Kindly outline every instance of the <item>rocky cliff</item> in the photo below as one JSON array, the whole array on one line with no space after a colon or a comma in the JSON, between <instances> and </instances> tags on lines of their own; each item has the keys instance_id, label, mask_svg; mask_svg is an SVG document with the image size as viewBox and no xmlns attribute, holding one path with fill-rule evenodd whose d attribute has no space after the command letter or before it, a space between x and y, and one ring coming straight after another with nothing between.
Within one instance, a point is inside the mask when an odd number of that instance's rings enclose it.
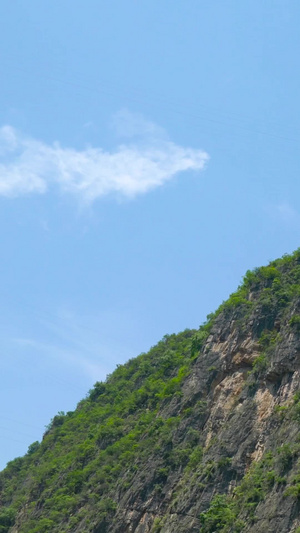
<instances>
[{"instance_id":1,"label":"rocky cliff","mask_svg":"<svg viewBox=\"0 0 300 533\"><path fill-rule=\"evenodd\" d=\"M177 335L168 335L148 352L119 367L104 383L97 383L74 412L56 415L51 422L42 442L30 445L27 455L10 462L0 476L0 533L37 533L50 532L123 533L262 532L278 533L300 533L300 251L247 274L238 290L196 331L187 330Z\"/></svg>"}]
</instances>

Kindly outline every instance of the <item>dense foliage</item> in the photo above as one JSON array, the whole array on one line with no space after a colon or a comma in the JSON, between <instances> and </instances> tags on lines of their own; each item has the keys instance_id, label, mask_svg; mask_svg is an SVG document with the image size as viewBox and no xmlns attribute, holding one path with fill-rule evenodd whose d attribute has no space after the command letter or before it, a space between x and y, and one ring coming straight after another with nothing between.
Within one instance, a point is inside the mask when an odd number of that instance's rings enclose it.
<instances>
[{"instance_id":1,"label":"dense foliage","mask_svg":"<svg viewBox=\"0 0 300 533\"><path fill-rule=\"evenodd\" d=\"M125 490L130 485L140 462L168 439L169 434L179 423L180 417L162 418L158 413L162 403L181 395L180 386L191 365L191 343L194 331L187 330L178 335L168 335L146 354L141 355L116 369L107 379L105 383L97 382L86 399L80 402L75 412L61 413L53 418L41 444L33 443L29 448L27 455L10 462L0 477L4 510L0 516L0 533L8 531L20 506L29 501L27 508L28 519L21 528L20 532L41 533L48 531L72 531L76 524L97 512L98 520L104 521L114 513L116 503L110 495L117 483L119 491ZM174 461L188 461L192 451L189 447L182 456L174 457ZM157 485L163 481L167 473L167 468L157 471ZM42 506L44 511L40 518L38 511ZM62 530L62 520L69 521Z\"/></svg>"}]
</instances>

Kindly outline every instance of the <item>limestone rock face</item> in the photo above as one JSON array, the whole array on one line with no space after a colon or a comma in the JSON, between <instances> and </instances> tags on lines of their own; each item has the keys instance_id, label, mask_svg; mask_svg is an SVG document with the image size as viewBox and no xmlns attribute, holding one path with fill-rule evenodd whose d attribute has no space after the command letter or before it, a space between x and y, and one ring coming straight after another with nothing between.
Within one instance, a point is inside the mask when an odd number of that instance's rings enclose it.
<instances>
[{"instance_id":1,"label":"limestone rock face","mask_svg":"<svg viewBox=\"0 0 300 533\"><path fill-rule=\"evenodd\" d=\"M97 383L86 399L81 402L75 412L55 416L41 443L32 448L25 457L12 461L0 475L0 532L19 533L67 532L108 533L192 533L197 532L300 533L300 251L293 254L247 274L242 285L198 331L187 330L177 335L168 335L150 351L120 367L103 383Z\"/></svg>"}]
</instances>

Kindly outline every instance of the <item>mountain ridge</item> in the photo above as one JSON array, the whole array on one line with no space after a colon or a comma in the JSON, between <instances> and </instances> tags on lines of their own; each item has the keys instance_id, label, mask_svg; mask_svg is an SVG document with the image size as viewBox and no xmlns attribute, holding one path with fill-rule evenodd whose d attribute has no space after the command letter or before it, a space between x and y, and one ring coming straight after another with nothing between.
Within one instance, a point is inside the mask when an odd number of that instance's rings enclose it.
<instances>
[{"instance_id":1,"label":"mountain ridge","mask_svg":"<svg viewBox=\"0 0 300 533\"><path fill-rule=\"evenodd\" d=\"M298 437L300 420L300 250L293 253L247 273L239 287L198 330L186 330L178 334L167 335L148 352L121 365L103 382L97 382L86 398L79 403L75 411L54 416L41 443L33 443L24 457L12 460L0 474L0 533L42 533L47 532L126 533L241 532L300 533L300 441Z\"/></svg>"}]
</instances>

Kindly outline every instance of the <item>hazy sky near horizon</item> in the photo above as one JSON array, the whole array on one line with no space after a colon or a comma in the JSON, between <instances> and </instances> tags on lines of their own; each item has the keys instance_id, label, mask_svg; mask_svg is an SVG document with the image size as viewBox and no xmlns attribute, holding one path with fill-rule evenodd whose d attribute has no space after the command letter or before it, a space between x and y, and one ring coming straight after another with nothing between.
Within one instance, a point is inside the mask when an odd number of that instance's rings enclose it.
<instances>
[{"instance_id":1,"label":"hazy sky near horizon","mask_svg":"<svg viewBox=\"0 0 300 533\"><path fill-rule=\"evenodd\" d=\"M101 380L119 364L148 349L165 334L196 327L237 287L245 271L298 248L300 225L300 106L299 102L300 76L300 3L296 0L217 0L163 1L153 0L73 1L2 0L0 8L0 158L1 312L0 467L27 450L29 444L41 438L46 424L59 410L72 410L97 380Z\"/></svg>"}]
</instances>

